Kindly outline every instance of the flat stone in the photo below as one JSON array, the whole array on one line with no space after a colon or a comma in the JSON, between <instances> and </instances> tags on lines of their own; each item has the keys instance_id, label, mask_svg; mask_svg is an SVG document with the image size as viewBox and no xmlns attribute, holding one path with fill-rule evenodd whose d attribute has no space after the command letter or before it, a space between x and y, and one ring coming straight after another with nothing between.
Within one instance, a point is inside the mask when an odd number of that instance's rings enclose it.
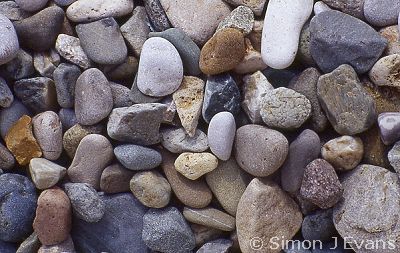
<instances>
[{"instance_id":1,"label":"flat stone","mask_svg":"<svg viewBox=\"0 0 400 253\"><path fill-rule=\"evenodd\" d=\"M384 1L380 0L364 0L364 14L365 18L368 22L370 24L374 26L379 26L383 27L392 25L397 24L400 10L400 3L395 0L388 0Z\"/></svg>"},{"instance_id":2,"label":"flat stone","mask_svg":"<svg viewBox=\"0 0 400 253\"><path fill-rule=\"evenodd\" d=\"M171 187L167 180L161 174L156 171L146 171L144 172L139 172L134 175L130 181L130 189L134 196L144 205L151 208L162 208L168 205L171 197Z\"/></svg>"},{"instance_id":3,"label":"flat stone","mask_svg":"<svg viewBox=\"0 0 400 253\"><path fill-rule=\"evenodd\" d=\"M338 11L333 10L321 13L312 19L310 25L311 42L310 47L311 53L313 58L316 62L321 70L326 73L332 71L343 64L348 64L352 66L358 74L362 74L370 70L374 64L382 54L387 45L387 41L377 32L371 27L362 21L351 16ZM358 42L363 41L363 43Z\"/></svg>"},{"instance_id":4,"label":"flat stone","mask_svg":"<svg viewBox=\"0 0 400 253\"><path fill-rule=\"evenodd\" d=\"M133 103L130 99L130 89L127 87L117 83L111 82L109 82L110 87L111 89L113 100L113 108L126 107L128 107L132 105Z\"/></svg>"},{"instance_id":5,"label":"flat stone","mask_svg":"<svg viewBox=\"0 0 400 253\"><path fill-rule=\"evenodd\" d=\"M274 183L266 180L262 181L256 177L250 182L241 198L238 206L236 223L237 229L237 233L241 251L244 253L250 253L254 252L253 247L255 242L257 249L266 252L275 253L282 252L281 244L277 247L271 247L272 245L268 243L272 239L278 235L280 240L290 240L298 231L301 227L302 221L302 215L295 201L292 199Z\"/></svg>"},{"instance_id":6,"label":"flat stone","mask_svg":"<svg viewBox=\"0 0 400 253\"><path fill-rule=\"evenodd\" d=\"M4 1L0 2L0 14L4 15L5 16L10 20L12 21L16 21L21 20L30 16L31 15L27 12L21 9L15 1Z\"/></svg>"},{"instance_id":7,"label":"flat stone","mask_svg":"<svg viewBox=\"0 0 400 253\"><path fill-rule=\"evenodd\" d=\"M77 120L76 117L75 112L73 109L69 108L61 108L59 112L58 113L59 118L61 122L63 129L64 132L68 130L76 124L77 124Z\"/></svg>"},{"instance_id":8,"label":"flat stone","mask_svg":"<svg viewBox=\"0 0 400 253\"><path fill-rule=\"evenodd\" d=\"M101 176L100 183L100 188L103 192L111 194L115 193L130 192L130 181L133 176L136 172L124 168L121 164L116 163L109 166L104 169Z\"/></svg>"},{"instance_id":9,"label":"flat stone","mask_svg":"<svg viewBox=\"0 0 400 253\"><path fill-rule=\"evenodd\" d=\"M17 252L13 251L12 253L37 253L37 252L41 246L41 244L35 232L34 231L31 235L22 242L16 251Z\"/></svg>"},{"instance_id":10,"label":"flat stone","mask_svg":"<svg viewBox=\"0 0 400 253\"><path fill-rule=\"evenodd\" d=\"M200 249L195 252L197 253L228 253L232 246L232 241L225 239L220 239L216 240L210 241L204 244Z\"/></svg>"},{"instance_id":11,"label":"flat stone","mask_svg":"<svg viewBox=\"0 0 400 253\"><path fill-rule=\"evenodd\" d=\"M78 66L71 64L62 63L54 70L53 75L54 83L56 88L58 104L63 108L71 108L74 106L75 96L75 85L78 77L82 74Z\"/></svg>"},{"instance_id":12,"label":"flat stone","mask_svg":"<svg viewBox=\"0 0 400 253\"><path fill-rule=\"evenodd\" d=\"M83 72L79 77L76 82L75 91L75 111L78 122L83 125L93 125L98 123L109 115L113 107L112 92L109 83L107 79L101 71L95 68L91 68Z\"/></svg>"},{"instance_id":13,"label":"flat stone","mask_svg":"<svg viewBox=\"0 0 400 253\"><path fill-rule=\"evenodd\" d=\"M266 1L267 0L223 0L226 2L235 6L244 6L248 7L253 11L255 15L260 16L262 15Z\"/></svg>"},{"instance_id":14,"label":"flat stone","mask_svg":"<svg viewBox=\"0 0 400 253\"><path fill-rule=\"evenodd\" d=\"M65 176L66 172L66 168L59 165L46 159L42 158L33 158L29 164L29 170L32 180L36 187L40 190L48 189L55 185Z\"/></svg>"},{"instance_id":15,"label":"flat stone","mask_svg":"<svg viewBox=\"0 0 400 253\"><path fill-rule=\"evenodd\" d=\"M92 62L91 61L83 49L80 42L80 39L69 35L63 34L59 34L56 41L55 48L60 55L61 56L68 61L79 66L84 69L88 69L92 66Z\"/></svg>"},{"instance_id":16,"label":"flat stone","mask_svg":"<svg viewBox=\"0 0 400 253\"><path fill-rule=\"evenodd\" d=\"M4 64L12 60L17 55L19 48L19 44L17 34L12 23L11 22L7 17L2 14L0 14L0 31L1 35L0 39L1 43L0 50L0 65Z\"/></svg>"},{"instance_id":17,"label":"flat stone","mask_svg":"<svg viewBox=\"0 0 400 253\"><path fill-rule=\"evenodd\" d=\"M370 80L375 84L379 86L387 86L396 88L400 87L400 76L397 75L397 72L400 66L400 54L394 54L387 56L383 57L377 61L370 71L369 74Z\"/></svg>"},{"instance_id":18,"label":"flat stone","mask_svg":"<svg viewBox=\"0 0 400 253\"><path fill-rule=\"evenodd\" d=\"M1 69L0 70L2 74L6 78L8 78L13 80L17 80L21 79L26 78L34 74L35 70L33 64L33 59L31 55L27 52L22 49L19 49L17 55L10 61L2 65L3 68ZM1 1L0 4L2 3Z\"/></svg>"},{"instance_id":19,"label":"flat stone","mask_svg":"<svg viewBox=\"0 0 400 253\"><path fill-rule=\"evenodd\" d=\"M400 35L399 31L398 26L394 25L395 26L390 26L382 28L379 32L383 38L384 37L388 42L388 44L384 52L384 55L399 54L400 54Z\"/></svg>"},{"instance_id":20,"label":"flat stone","mask_svg":"<svg viewBox=\"0 0 400 253\"><path fill-rule=\"evenodd\" d=\"M195 180L207 173L215 169L218 165L218 160L215 156L210 153L187 153L189 152L180 154L175 161L174 166L175 164L175 169L187 178L191 180Z\"/></svg>"},{"instance_id":21,"label":"flat stone","mask_svg":"<svg viewBox=\"0 0 400 253\"><path fill-rule=\"evenodd\" d=\"M113 157L113 148L111 144L107 138L101 135L97 134L89 134L83 138L79 144L74 157L70 166L67 171L69 177L71 182L78 183L87 183L94 187L96 190L99 189L101 175L106 166L112 161ZM97 156L96 154L102 154L101 156Z\"/></svg>"},{"instance_id":22,"label":"flat stone","mask_svg":"<svg viewBox=\"0 0 400 253\"><path fill-rule=\"evenodd\" d=\"M15 164L15 159L13 155L4 145L0 143L0 168L3 170L8 170L13 168Z\"/></svg>"},{"instance_id":23,"label":"flat stone","mask_svg":"<svg viewBox=\"0 0 400 253\"><path fill-rule=\"evenodd\" d=\"M225 19L221 21L217 28L217 31L222 29L225 28L235 28L242 31L245 35L247 35L251 32L253 28L254 18L254 14L252 10L248 7L244 6L240 6L236 8L235 8Z\"/></svg>"},{"instance_id":24,"label":"flat stone","mask_svg":"<svg viewBox=\"0 0 400 253\"><path fill-rule=\"evenodd\" d=\"M73 126L64 133L63 140L63 147L67 154L71 159L74 158L76 151L81 140L86 136L90 134L100 134L103 128L99 125L89 126L83 126L79 124L76 124Z\"/></svg>"},{"instance_id":25,"label":"flat stone","mask_svg":"<svg viewBox=\"0 0 400 253\"><path fill-rule=\"evenodd\" d=\"M143 216L143 226L142 237L144 242L150 249L167 253L180 253L189 252L195 248L195 239L192 231L182 215L176 207L169 207L161 210L155 209L151 209Z\"/></svg>"},{"instance_id":26,"label":"flat stone","mask_svg":"<svg viewBox=\"0 0 400 253\"><path fill-rule=\"evenodd\" d=\"M362 20L364 19L364 8L363 8L365 0L355 0L350 2L346 0L321 0L329 6L335 9L337 9L344 13L348 14Z\"/></svg>"},{"instance_id":27,"label":"flat stone","mask_svg":"<svg viewBox=\"0 0 400 253\"><path fill-rule=\"evenodd\" d=\"M183 128L168 128L161 131L161 142L162 146L172 153L195 152L200 153L206 151L208 148L208 143L207 136L205 133L198 129L195 132L195 136L191 137L187 134Z\"/></svg>"},{"instance_id":28,"label":"flat stone","mask_svg":"<svg viewBox=\"0 0 400 253\"><path fill-rule=\"evenodd\" d=\"M376 118L375 104L373 98L365 90L359 80L356 72L350 65L342 65L330 73L323 75L319 78L317 86L317 92L320 103L335 131L342 135L353 135L363 132L373 125ZM350 91L352 96L347 96Z\"/></svg>"},{"instance_id":29,"label":"flat stone","mask_svg":"<svg viewBox=\"0 0 400 253\"><path fill-rule=\"evenodd\" d=\"M11 106L12 102L14 101L14 97L12 93L12 92L4 79L0 77L0 107L7 107Z\"/></svg>"},{"instance_id":30,"label":"flat stone","mask_svg":"<svg viewBox=\"0 0 400 253\"><path fill-rule=\"evenodd\" d=\"M35 70L42 76L51 78L53 77L53 73L56 68L60 63L60 56L55 49L54 50L53 48L48 51L42 52L35 52L33 57Z\"/></svg>"},{"instance_id":31,"label":"flat stone","mask_svg":"<svg viewBox=\"0 0 400 253\"><path fill-rule=\"evenodd\" d=\"M208 143L211 151L215 156L221 160L226 161L231 157L231 153L236 132L236 125L234 116L229 112L220 112L213 116L210 122L207 135L208 139Z\"/></svg>"},{"instance_id":32,"label":"flat stone","mask_svg":"<svg viewBox=\"0 0 400 253\"><path fill-rule=\"evenodd\" d=\"M24 115L30 115L30 113L26 107L18 100L15 99L13 103L9 106L11 107L4 108L0 110L0 132L3 139L7 136L6 135L11 127Z\"/></svg>"},{"instance_id":33,"label":"flat stone","mask_svg":"<svg viewBox=\"0 0 400 253\"><path fill-rule=\"evenodd\" d=\"M253 73L257 71L262 70L268 67L264 62L262 59L262 56L260 52L255 49L248 38L245 38L245 48L246 46L245 54L243 58L239 64L234 68L234 72L238 74L244 74Z\"/></svg>"},{"instance_id":34,"label":"flat stone","mask_svg":"<svg viewBox=\"0 0 400 253\"><path fill-rule=\"evenodd\" d=\"M147 170L155 168L161 164L162 159L160 153L153 149L137 145L126 144L124 145L120 145L115 147L114 152L115 156L122 165L127 168L133 170Z\"/></svg>"},{"instance_id":35,"label":"flat stone","mask_svg":"<svg viewBox=\"0 0 400 253\"><path fill-rule=\"evenodd\" d=\"M168 29L172 27L165 12L159 0L147 0L145 1L144 2L144 6L145 8L150 21L151 27L152 25L153 30L158 31L163 31Z\"/></svg>"},{"instance_id":36,"label":"flat stone","mask_svg":"<svg viewBox=\"0 0 400 253\"><path fill-rule=\"evenodd\" d=\"M217 229L224 231L233 231L235 228L235 219L234 217L219 210L214 208L210 208L198 209L188 207L184 207L183 211L183 215L187 221L193 223L198 224Z\"/></svg>"},{"instance_id":37,"label":"flat stone","mask_svg":"<svg viewBox=\"0 0 400 253\"><path fill-rule=\"evenodd\" d=\"M69 236L66 240L60 243L53 245L49 246L43 245L41 246L37 253L51 253L56 252L54 253L63 252L72 252L72 253L76 252L74 246L74 244L71 237Z\"/></svg>"}]
</instances>

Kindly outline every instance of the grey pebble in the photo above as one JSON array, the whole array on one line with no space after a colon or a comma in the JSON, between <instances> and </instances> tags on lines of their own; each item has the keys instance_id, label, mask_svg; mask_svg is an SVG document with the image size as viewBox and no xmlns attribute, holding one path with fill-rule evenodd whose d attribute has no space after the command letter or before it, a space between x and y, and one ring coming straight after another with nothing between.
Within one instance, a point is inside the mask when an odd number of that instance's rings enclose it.
<instances>
[{"instance_id":1,"label":"grey pebble","mask_svg":"<svg viewBox=\"0 0 400 253\"><path fill-rule=\"evenodd\" d=\"M202 131L200 129L196 129L195 135L192 137L189 136L183 128L168 128L161 130L161 142L162 146L172 153L176 153L191 152L199 153L203 152L207 150L209 146L208 145L207 135Z\"/></svg>"},{"instance_id":2,"label":"grey pebble","mask_svg":"<svg viewBox=\"0 0 400 253\"><path fill-rule=\"evenodd\" d=\"M15 1L1 1L0 4L0 14L4 15L5 16L12 21L16 21L21 20L30 16L30 13L27 12L21 9Z\"/></svg>"},{"instance_id":3,"label":"grey pebble","mask_svg":"<svg viewBox=\"0 0 400 253\"><path fill-rule=\"evenodd\" d=\"M42 76L52 78L54 70L56 69L60 62L60 56L55 49L54 50L53 48L48 51L40 52L35 52L33 57L34 65L35 70Z\"/></svg>"},{"instance_id":4,"label":"grey pebble","mask_svg":"<svg viewBox=\"0 0 400 253\"><path fill-rule=\"evenodd\" d=\"M331 241L337 233L332 220L333 211L331 208L326 210L321 210L309 215L305 216L302 225L301 231L302 235L305 240L318 240L326 242L327 241Z\"/></svg>"},{"instance_id":5,"label":"grey pebble","mask_svg":"<svg viewBox=\"0 0 400 253\"><path fill-rule=\"evenodd\" d=\"M18 100L14 100L10 107L0 109L0 132L3 139L4 139L8 131L15 122L19 120L19 118L23 116L24 115L30 115L30 113L28 109Z\"/></svg>"},{"instance_id":6,"label":"grey pebble","mask_svg":"<svg viewBox=\"0 0 400 253\"><path fill-rule=\"evenodd\" d=\"M41 244L35 232L34 231L31 235L22 242L15 253L37 253L38 249L40 248Z\"/></svg>"},{"instance_id":7,"label":"grey pebble","mask_svg":"<svg viewBox=\"0 0 400 253\"><path fill-rule=\"evenodd\" d=\"M138 104L150 103L154 103L158 102L162 100L162 97L152 97L144 94L138 89L137 84L137 75L136 75L133 83L131 89L130 94L130 98L133 103Z\"/></svg>"},{"instance_id":8,"label":"grey pebble","mask_svg":"<svg viewBox=\"0 0 400 253\"><path fill-rule=\"evenodd\" d=\"M11 22L7 17L2 14L0 14L0 65L1 65L8 62L14 58L17 54L19 49L19 44L17 34L12 23Z\"/></svg>"},{"instance_id":9,"label":"grey pebble","mask_svg":"<svg viewBox=\"0 0 400 253\"><path fill-rule=\"evenodd\" d=\"M204 244L200 249L195 252L197 253L229 253L231 248L233 244L232 241L225 239L218 239L216 240L210 241Z\"/></svg>"},{"instance_id":10,"label":"grey pebble","mask_svg":"<svg viewBox=\"0 0 400 253\"><path fill-rule=\"evenodd\" d=\"M58 114L60 120L62 124L64 132L71 128L73 126L78 123L76 118L75 111L72 109L61 108Z\"/></svg>"},{"instance_id":11,"label":"grey pebble","mask_svg":"<svg viewBox=\"0 0 400 253\"><path fill-rule=\"evenodd\" d=\"M150 21L153 29L156 31L163 31L169 28L171 28L171 25L165 12L159 0L145 0L144 3L145 8Z\"/></svg>"},{"instance_id":12,"label":"grey pebble","mask_svg":"<svg viewBox=\"0 0 400 253\"><path fill-rule=\"evenodd\" d=\"M383 27L397 24L399 16L400 10L400 1L396 0L365 0L364 5L364 15L366 19L370 25Z\"/></svg>"},{"instance_id":13,"label":"grey pebble","mask_svg":"<svg viewBox=\"0 0 400 253\"><path fill-rule=\"evenodd\" d=\"M122 165L127 168L131 170L147 170L155 168L161 164L162 158L160 153L153 149L141 146L129 144L124 144L126 145L121 145L114 148L114 152L115 156Z\"/></svg>"},{"instance_id":14,"label":"grey pebble","mask_svg":"<svg viewBox=\"0 0 400 253\"><path fill-rule=\"evenodd\" d=\"M71 108L74 106L75 90L75 85L78 78L81 74L80 68L72 64L62 63L55 69L53 73L53 77L56 89L57 95L57 100L59 105L64 108Z\"/></svg>"},{"instance_id":15,"label":"grey pebble","mask_svg":"<svg viewBox=\"0 0 400 253\"><path fill-rule=\"evenodd\" d=\"M4 79L0 77L0 107L9 107L12 103L14 101L14 97L7 83Z\"/></svg>"},{"instance_id":16,"label":"grey pebble","mask_svg":"<svg viewBox=\"0 0 400 253\"><path fill-rule=\"evenodd\" d=\"M0 143L0 169L5 170L9 170L13 168L15 164L15 159L13 155L4 145Z\"/></svg>"},{"instance_id":17,"label":"grey pebble","mask_svg":"<svg viewBox=\"0 0 400 253\"><path fill-rule=\"evenodd\" d=\"M5 64L1 66L0 70L3 75L8 78L15 80L26 78L34 74L35 70L33 64L33 57L27 52L22 49L20 49L17 54L12 60Z\"/></svg>"},{"instance_id":18,"label":"grey pebble","mask_svg":"<svg viewBox=\"0 0 400 253\"><path fill-rule=\"evenodd\" d=\"M109 82L112 94L113 100L113 108L126 107L128 107L132 105L133 103L130 98L130 89L123 85L117 83L111 82Z\"/></svg>"}]
</instances>

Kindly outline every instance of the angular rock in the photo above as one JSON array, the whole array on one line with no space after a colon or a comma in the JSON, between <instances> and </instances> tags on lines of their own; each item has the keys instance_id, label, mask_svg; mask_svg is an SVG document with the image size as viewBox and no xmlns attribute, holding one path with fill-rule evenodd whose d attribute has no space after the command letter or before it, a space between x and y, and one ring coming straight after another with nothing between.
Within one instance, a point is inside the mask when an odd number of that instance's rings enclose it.
<instances>
[{"instance_id":1,"label":"angular rock","mask_svg":"<svg viewBox=\"0 0 400 253\"><path fill-rule=\"evenodd\" d=\"M146 10L148 16L153 29L156 31L163 31L168 29L172 27L165 12L159 0L147 0L145 1L144 2L144 6Z\"/></svg>"},{"instance_id":2,"label":"angular rock","mask_svg":"<svg viewBox=\"0 0 400 253\"><path fill-rule=\"evenodd\" d=\"M221 160L226 161L231 157L231 154L236 131L236 125L234 116L229 112L220 112L213 116L210 122L207 135L208 139L208 143L211 151L215 156Z\"/></svg>"},{"instance_id":3,"label":"angular rock","mask_svg":"<svg viewBox=\"0 0 400 253\"><path fill-rule=\"evenodd\" d=\"M114 152L115 156L122 165L126 168L133 170L147 170L155 168L161 164L161 154L156 151L156 150L138 145L126 144L124 145L120 145L114 148Z\"/></svg>"},{"instance_id":4,"label":"angular rock","mask_svg":"<svg viewBox=\"0 0 400 253\"><path fill-rule=\"evenodd\" d=\"M187 134L183 128L169 128L161 131L161 142L162 146L172 153L195 152L200 153L206 151L208 147L207 135L205 133L198 129L195 132L195 136L191 137Z\"/></svg>"},{"instance_id":5,"label":"angular rock","mask_svg":"<svg viewBox=\"0 0 400 253\"><path fill-rule=\"evenodd\" d=\"M80 39L69 35L64 34L60 34L57 38L55 48L60 55L68 61L79 66L84 69L87 69L91 67L92 63L91 61L81 46L80 41Z\"/></svg>"},{"instance_id":6,"label":"angular rock","mask_svg":"<svg viewBox=\"0 0 400 253\"><path fill-rule=\"evenodd\" d=\"M60 63L60 56L55 49L54 50L53 48L48 51L42 52L35 52L33 57L35 70L42 76L51 78L53 77L53 73L56 68Z\"/></svg>"},{"instance_id":7,"label":"angular rock","mask_svg":"<svg viewBox=\"0 0 400 253\"><path fill-rule=\"evenodd\" d=\"M174 166L175 164L175 169L187 178L191 180L195 180L205 174L214 170L218 165L218 160L215 156L210 153L203 152L205 153L181 153L175 161Z\"/></svg>"},{"instance_id":8,"label":"angular rock","mask_svg":"<svg viewBox=\"0 0 400 253\"><path fill-rule=\"evenodd\" d=\"M400 66L400 54L393 54L382 58L378 60L372 68L369 73L370 80L375 84L379 86L387 86L396 88L400 87L400 77L398 73Z\"/></svg>"},{"instance_id":9,"label":"angular rock","mask_svg":"<svg viewBox=\"0 0 400 253\"><path fill-rule=\"evenodd\" d=\"M224 231L233 231L235 228L235 218L217 209L213 208L196 209L194 208L185 207L183 210L183 215L187 221L193 223L198 224L217 229Z\"/></svg>"},{"instance_id":10,"label":"angular rock","mask_svg":"<svg viewBox=\"0 0 400 253\"><path fill-rule=\"evenodd\" d=\"M253 28L254 18L254 14L252 10L248 7L244 6L240 6L236 8L225 18L225 19L221 21L217 28L217 31L222 29L225 28L235 28L242 31L245 35L247 35L251 32Z\"/></svg>"},{"instance_id":11,"label":"angular rock","mask_svg":"<svg viewBox=\"0 0 400 253\"><path fill-rule=\"evenodd\" d=\"M7 17L0 13L0 27L1 39L0 37L1 42L0 51L0 65L4 64L12 60L17 55L19 48L19 44L17 34L12 23L11 22Z\"/></svg>"},{"instance_id":12,"label":"angular rock","mask_svg":"<svg viewBox=\"0 0 400 253\"><path fill-rule=\"evenodd\" d=\"M0 107L7 107L11 106L12 102L14 101L14 97L12 93L12 92L4 79L0 77Z\"/></svg>"},{"instance_id":13,"label":"angular rock","mask_svg":"<svg viewBox=\"0 0 400 253\"><path fill-rule=\"evenodd\" d=\"M63 108L71 108L74 106L75 96L75 85L77 80L81 74L80 68L75 65L62 63L55 69L53 73L53 77L56 89L57 95L57 100L59 105Z\"/></svg>"},{"instance_id":14,"label":"angular rock","mask_svg":"<svg viewBox=\"0 0 400 253\"><path fill-rule=\"evenodd\" d=\"M82 139L86 136L90 134L100 134L103 128L99 125L91 126L84 126L77 124L76 124L66 131L63 137L63 146L67 154L70 158L74 157L79 144Z\"/></svg>"},{"instance_id":15,"label":"angular rock","mask_svg":"<svg viewBox=\"0 0 400 253\"><path fill-rule=\"evenodd\" d=\"M4 145L0 143L0 169L4 170L8 170L13 168L15 164L15 159L13 155Z\"/></svg>"},{"instance_id":16,"label":"angular rock","mask_svg":"<svg viewBox=\"0 0 400 253\"><path fill-rule=\"evenodd\" d=\"M125 168L121 165L117 163L109 166L104 169L101 176L100 183L100 188L103 192L111 194L125 192L129 192L130 188L130 181L133 176L136 173L132 171Z\"/></svg>"},{"instance_id":17,"label":"angular rock","mask_svg":"<svg viewBox=\"0 0 400 253\"><path fill-rule=\"evenodd\" d=\"M43 158L33 158L29 164L29 170L32 180L37 188L40 190L48 189L55 185L63 178L66 173L66 168L59 165Z\"/></svg>"}]
</instances>

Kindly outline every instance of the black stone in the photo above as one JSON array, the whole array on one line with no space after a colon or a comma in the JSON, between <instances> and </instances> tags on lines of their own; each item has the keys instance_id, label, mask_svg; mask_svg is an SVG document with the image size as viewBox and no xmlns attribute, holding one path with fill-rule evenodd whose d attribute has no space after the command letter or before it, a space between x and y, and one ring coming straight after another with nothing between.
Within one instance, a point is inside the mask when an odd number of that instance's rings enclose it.
<instances>
[{"instance_id":1,"label":"black stone","mask_svg":"<svg viewBox=\"0 0 400 253\"><path fill-rule=\"evenodd\" d=\"M151 28L155 31L159 32L171 28L171 25L165 12L159 0L144 0L144 3L145 9L151 23Z\"/></svg>"},{"instance_id":2,"label":"black stone","mask_svg":"<svg viewBox=\"0 0 400 253\"><path fill-rule=\"evenodd\" d=\"M75 85L77 80L81 73L80 68L75 65L62 63L57 67L53 73L53 77L57 94L57 100L59 105L64 108L72 108L74 105L75 89Z\"/></svg>"}]
</instances>

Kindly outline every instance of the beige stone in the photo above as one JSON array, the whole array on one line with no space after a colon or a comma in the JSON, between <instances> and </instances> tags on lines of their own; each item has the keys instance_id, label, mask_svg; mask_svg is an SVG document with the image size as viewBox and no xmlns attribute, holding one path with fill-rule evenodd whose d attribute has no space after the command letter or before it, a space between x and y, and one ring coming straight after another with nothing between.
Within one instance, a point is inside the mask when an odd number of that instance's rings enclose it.
<instances>
[{"instance_id":1,"label":"beige stone","mask_svg":"<svg viewBox=\"0 0 400 253\"><path fill-rule=\"evenodd\" d=\"M37 188L41 190L49 188L53 186L59 182L59 180L63 178L66 173L66 168L59 165L46 159L42 158L33 158L30 162L29 166L29 170L31 175L32 180Z\"/></svg>"},{"instance_id":2,"label":"beige stone","mask_svg":"<svg viewBox=\"0 0 400 253\"><path fill-rule=\"evenodd\" d=\"M186 152L179 155L174 164L177 171L189 179L194 180L199 178L203 175L214 170L218 165L218 160L215 156L210 153L205 152L203 153L192 153Z\"/></svg>"},{"instance_id":3,"label":"beige stone","mask_svg":"<svg viewBox=\"0 0 400 253\"><path fill-rule=\"evenodd\" d=\"M400 68L400 54L393 54L388 56L384 57L377 61L370 71L369 76L372 82L379 86L386 86L400 88L400 74L399 76Z\"/></svg>"},{"instance_id":4,"label":"beige stone","mask_svg":"<svg viewBox=\"0 0 400 253\"><path fill-rule=\"evenodd\" d=\"M248 7L252 9L256 16L261 16L266 2L266 0L224 0L224 1L236 6L243 5Z\"/></svg>"},{"instance_id":5,"label":"beige stone","mask_svg":"<svg viewBox=\"0 0 400 253\"><path fill-rule=\"evenodd\" d=\"M394 25L395 26L389 26L381 29L379 32L381 35L382 36L387 39L388 43L388 44L384 52L385 55L398 54L400 54L400 36L398 26Z\"/></svg>"},{"instance_id":6,"label":"beige stone","mask_svg":"<svg viewBox=\"0 0 400 253\"><path fill-rule=\"evenodd\" d=\"M239 74L243 74L252 73L267 68L267 66L263 61L260 52L254 49L249 39L245 38L246 51L244 57L240 63L235 67L234 71Z\"/></svg>"},{"instance_id":7,"label":"beige stone","mask_svg":"<svg viewBox=\"0 0 400 253\"><path fill-rule=\"evenodd\" d=\"M235 228L235 218L230 215L223 212L217 209L213 208L196 209L194 208L185 207L183 211L183 217L190 222L225 231L233 231Z\"/></svg>"}]
</instances>

